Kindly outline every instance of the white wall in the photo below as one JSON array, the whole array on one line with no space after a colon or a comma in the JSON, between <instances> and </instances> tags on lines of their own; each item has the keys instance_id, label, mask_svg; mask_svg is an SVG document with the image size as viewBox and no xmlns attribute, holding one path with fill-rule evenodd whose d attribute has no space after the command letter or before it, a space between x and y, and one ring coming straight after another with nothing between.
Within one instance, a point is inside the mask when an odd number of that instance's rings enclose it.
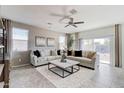
<instances>
[{"instance_id":1,"label":"white wall","mask_svg":"<svg viewBox=\"0 0 124 93\"><path fill-rule=\"evenodd\" d=\"M59 43L58 40L59 42L59 37L60 35L64 35L64 33L55 32L48 30L33 26L29 25L16 22L13 22L12 26L13 25L15 27L29 30L29 46L28 44L29 48L28 46L29 50L34 49L36 49L37 48L37 49L41 47L36 47L35 46L35 36L42 36L47 38L48 37L56 39L55 40L55 47L58 48L59 47Z\"/></svg>"},{"instance_id":2,"label":"white wall","mask_svg":"<svg viewBox=\"0 0 124 93\"><path fill-rule=\"evenodd\" d=\"M79 38L96 38L108 36L113 35L114 36L115 35L114 30L115 30L114 26L110 26L108 27L100 28L91 30L83 31L79 33Z\"/></svg>"},{"instance_id":3,"label":"white wall","mask_svg":"<svg viewBox=\"0 0 124 93\"><path fill-rule=\"evenodd\" d=\"M115 64L115 30L114 26L111 26L107 27L101 28L90 30L79 32L79 34L78 38L81 39L81 38L84 39L98 38L107 37L107 36L111 37L111 43L110 41L111 49L111 56L112 56L110 60L112 65L114 66Z\"/></svg>"},{"instance_id":4,"label":"white wall","mask_svg":"<svg viewBox=\"0 0 124 93\"><path fill-rule=\"evenodd\" d=\"M45 46L46 47L36 47L35 44L35 36L39 36L48 37L55 38L55 48L57 49L59 46L59 36L61 35L65 35L64 33L60 33L51 31L44 29L29 25L17 22L12 22L12 27L15 27L29 30L29 36L28 45L28 49L30 50L43 49L41 48L46 49L46 48L49 49ZM11 63L12 61L11 65L14 66L26 64L30 62L30 58L29 53L30 53L29 51L23 52L12 52L12 49L11 51ZM19 58L23 59L21 60L23 61L19 62ZM49 47L50 49L52 48L53 50L53 47Z\"/></svg>"}]
</instances>

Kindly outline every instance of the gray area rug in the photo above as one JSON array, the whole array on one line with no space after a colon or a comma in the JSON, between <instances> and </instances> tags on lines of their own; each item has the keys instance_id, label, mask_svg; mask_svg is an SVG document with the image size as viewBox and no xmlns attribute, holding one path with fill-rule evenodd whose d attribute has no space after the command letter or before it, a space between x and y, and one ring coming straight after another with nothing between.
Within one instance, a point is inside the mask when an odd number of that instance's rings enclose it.
<instances>
[{"instance_id":1,"label":"gray area rug","mask_svg":"<svg viewBox=\"0 0 124 93\"><path fill-rule=\"evenodd\" d=\"M13 88L54 88L55 86L41 74L36 70L30 66L25 66L27 67L23 67L12 70L10 74L10 87Z\"/></svg>"},{"instance_id":2,"label":"gray area rug","mask_svg":"<svg viewBox=\"0 0 124 93\"><path fill-rule=\"evenodd\" d=\"M85 68L81 68L80 71L77 72L65 78L62 78L50 71L49 71L47 66L43 66L41 67L37 67L36 70L38 71L44 76L57 87L60 88L78 88L82 86L85 87L89 87L91 86L87 85L87 82L89 82L89 77L91 79L95 73L95 72L96 71ZM61 74L61 69L60 72ZM86 86L83 86L84 85Z\"/></svg>"},{"instance_id":3,"label":"gray area rug","mask_svg":"<svg viewBox=\"0 0 124 93\"><path fill-rule=\"evenodd\" d=\"M53 84L57 87L60 88L119 88L117 87L123 88L124 86L124 82L123 80L124 76L123 72L124 74L124 69L112 67L108 65L100 64L100 66L97 70L93 70L81 67L80 71L77 72L65 78L62 78L59 76L50 71L49 71L47 66L43 66L35 68L38 72L39 72L45 77Z\"/></svg>"}]
</instances>

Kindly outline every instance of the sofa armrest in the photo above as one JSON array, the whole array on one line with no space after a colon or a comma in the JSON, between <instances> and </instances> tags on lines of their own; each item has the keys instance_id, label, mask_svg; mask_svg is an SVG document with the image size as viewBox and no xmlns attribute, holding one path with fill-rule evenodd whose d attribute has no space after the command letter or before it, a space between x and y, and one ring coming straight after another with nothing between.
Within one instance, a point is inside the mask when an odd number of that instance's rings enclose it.
<instances>
[{"instance_id":1,"label":"sofa armrest","mask_svg":"<svg viewBox=\"0 0 124 93\"><path fill-rule=\"evenodd\" d=\"M90 59L94 62L96 61L97 54L96 56L96 54Z\"/></svg>"},{"instance_id":2,"label":"sofa armrest","mask_svg":"<svg viewBox=\"0 0 124 93\"><path fill-rule=\"evenodd\" d=\"M33 55L30 55L31 59L31 64L35 65L36 64L38 59L37 56Z\"/></svg>"},{"instance_id":3,"label":"sofa armrest","mask_svg":"<svg viewBox=\"0 0 124 93\"><path fill-rule=\"evenodd\" d=\"M99 66L99 56L100 55L96 54L91 58L92 62L93 66L94 64L94 69L97 69Z\"/></svg>"},{"instance_id":4,"label":"sofa armrest","mask_svg":"<svg viewBox=\"0 0 124 93\"><path fill-rule=\"evenodd\" d=\"M33 55L33 57L32 55L33 61L37 62L37 58L38 60L37 56Z\"/></svg>"}]
</instances>

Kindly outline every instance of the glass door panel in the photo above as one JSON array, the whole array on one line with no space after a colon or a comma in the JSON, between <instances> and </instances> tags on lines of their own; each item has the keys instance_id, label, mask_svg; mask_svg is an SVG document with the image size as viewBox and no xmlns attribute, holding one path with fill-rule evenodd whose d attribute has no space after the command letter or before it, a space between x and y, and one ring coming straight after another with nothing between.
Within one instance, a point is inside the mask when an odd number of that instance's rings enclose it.
<instances>
[{"instance_id":1,"label":"glass door panel","mask_svg":"<svg viewBox=\"0 0 124 93\"><path fill-rule=\"evenodd\" d=\"M96 50L99 55L100 57L100 63L103 63L110 64L110 38L102 38L98 39L94 39L94 44L95 52Z\"/></svg>"}]
</instances>

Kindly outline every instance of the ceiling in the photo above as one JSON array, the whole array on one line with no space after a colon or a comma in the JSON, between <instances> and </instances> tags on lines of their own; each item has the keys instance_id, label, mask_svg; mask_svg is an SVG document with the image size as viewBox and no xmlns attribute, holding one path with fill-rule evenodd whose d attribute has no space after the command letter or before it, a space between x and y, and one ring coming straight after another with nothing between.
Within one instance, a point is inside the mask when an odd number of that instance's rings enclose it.
<instances>
[{"instance_id":1,"label":"ceiling","mask_svg":"<svg viewBox=\"0 0 124 93\"><path fill-rule=\"evenodd\" d=\"M1 8L1 13L2 17L5 17L15 21L25 23L31 25L32 25L46 29L53 31L68 33L83 31L96 28L112 25L119 23L124 23L124 6L110 6L86 5L75 5L77 6L70 5L66 6L54 5L17 5L2 5ZM67 19L60 22L58 21L62 18L57 16L52 16L51 13L62 14L63 14L63 9L66 9L67 14L69 14L69 11L73 9L74 9L78 12L75 14L71 16L74 18L74 21L83 21L86 23L77 25L79 27L77 28L72 27L74 26L70 26L66 28L63 27L67 24L64 23L70 21ZM47 24L50 23L52 24Z\"/></svg>"}]
</instances>

